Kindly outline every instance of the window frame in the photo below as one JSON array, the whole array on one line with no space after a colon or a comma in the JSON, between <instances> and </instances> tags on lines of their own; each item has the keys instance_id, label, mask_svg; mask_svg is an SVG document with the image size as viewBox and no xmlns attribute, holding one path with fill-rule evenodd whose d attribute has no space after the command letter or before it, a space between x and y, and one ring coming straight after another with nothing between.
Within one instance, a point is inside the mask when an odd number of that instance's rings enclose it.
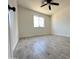
<instances>
[{"instance_id":1,"label":"window frame","mask_svg":"<svg viewBox=\"0 0 79 59\"><path fill-rule=\"evenodd\" d=\"M34 15L33 18L33 27L36 28L44 28L45 26L45 21L44 17L36 15ZM36 17L38 21L36 22L38 23L36 27L35 25L35 17ZM44 19L42 21L42 25L40 25L41 23L41 19Z\"/></svg>"}]
</instances>

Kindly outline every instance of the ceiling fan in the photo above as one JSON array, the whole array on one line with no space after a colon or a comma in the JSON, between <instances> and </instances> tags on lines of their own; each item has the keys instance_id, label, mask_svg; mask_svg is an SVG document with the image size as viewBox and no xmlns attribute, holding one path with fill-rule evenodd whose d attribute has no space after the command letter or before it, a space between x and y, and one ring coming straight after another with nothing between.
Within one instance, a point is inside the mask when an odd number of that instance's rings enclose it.
<instances>
[{"instance_id":1,"label":"ceiling fan","mask_svg":"<svg viewBox=\"0 0 79 59\"><path fill-rule=\"evenodd\" d=\"M58 6L60 4L55 2L54 2L51 0L44 0L42 3L44 4L40 6L43 7L47 5L48 5L49 10L51 10L51 5L55 5Z\"/></svg>"}]
</instances>

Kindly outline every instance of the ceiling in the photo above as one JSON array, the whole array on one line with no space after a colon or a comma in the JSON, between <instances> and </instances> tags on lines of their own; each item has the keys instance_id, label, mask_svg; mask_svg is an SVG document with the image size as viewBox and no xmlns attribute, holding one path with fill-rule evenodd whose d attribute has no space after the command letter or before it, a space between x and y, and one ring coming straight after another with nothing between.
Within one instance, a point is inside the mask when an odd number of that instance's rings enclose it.
<instances>
[{"instance_id":1,"label":"ceiling","mask_svg":"<svg viewBox=\"0 0 79 59\"><path fill-rule=\"evenodd\" d=\"M47 15L51 15L55 13L59 10L68 6L69 6L70 1L68 0L52 0L55 2L59 3L59 6L54 6L53 4L52 9L53 10L49 11L48 6L48 5L41 8L40 6L42 5L42 1L44 0L18 0L18 5L22 6L29 9L42 13Z\"/></svg>"}]
</instances>

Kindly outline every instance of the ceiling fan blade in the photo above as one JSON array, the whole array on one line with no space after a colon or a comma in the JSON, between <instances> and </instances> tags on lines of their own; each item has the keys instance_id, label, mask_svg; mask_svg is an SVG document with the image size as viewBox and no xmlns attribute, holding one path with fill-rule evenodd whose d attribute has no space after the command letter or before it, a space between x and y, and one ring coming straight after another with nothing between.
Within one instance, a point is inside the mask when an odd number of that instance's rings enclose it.
<instances>
[{"instance_id":1,"label":"ceiling fan blade","mask_svg":"<svg viewBox=\"0 0 79 59\"><path fill-rule=\"evenodd\" d=\"M50 3L53 5L59 5L59 3Z\"/></svg>"},{"instance_id":2,"label":"ceiling fan blade","mask_svg":"<svg viewBox=\"0 0 79 59\"><path fill-rule=\"evenodd\" d=\"M51 10L51 6L49 4L49 10Z\"/></svg>"},{"instance_id":3,"label":"ceiling fan blade","mask_svg":"<svg viewBox=\"0 0 79 59\"><path fill-rule=\"evenodd\" d=\"M46 5L48 4L44 4L42 5L40 6L42 7Z\"/></svg>"}]
</instances>

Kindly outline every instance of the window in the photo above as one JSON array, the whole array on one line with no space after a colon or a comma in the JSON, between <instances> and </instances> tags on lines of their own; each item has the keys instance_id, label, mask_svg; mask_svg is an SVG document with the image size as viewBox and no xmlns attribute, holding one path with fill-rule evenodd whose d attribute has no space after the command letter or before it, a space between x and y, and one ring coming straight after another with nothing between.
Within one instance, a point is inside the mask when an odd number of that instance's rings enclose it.
<instances>
[{"instance_id":1,"label":"window","mask_svg":"<svg viewBox=\"0 0 79 59\"><path fill-rule=\"evenodd\" d=\"M44 27L45 26L44 23L44 18L43 17L35 16L34 17L34 27Z\"/></svg>"}]
</instances>

